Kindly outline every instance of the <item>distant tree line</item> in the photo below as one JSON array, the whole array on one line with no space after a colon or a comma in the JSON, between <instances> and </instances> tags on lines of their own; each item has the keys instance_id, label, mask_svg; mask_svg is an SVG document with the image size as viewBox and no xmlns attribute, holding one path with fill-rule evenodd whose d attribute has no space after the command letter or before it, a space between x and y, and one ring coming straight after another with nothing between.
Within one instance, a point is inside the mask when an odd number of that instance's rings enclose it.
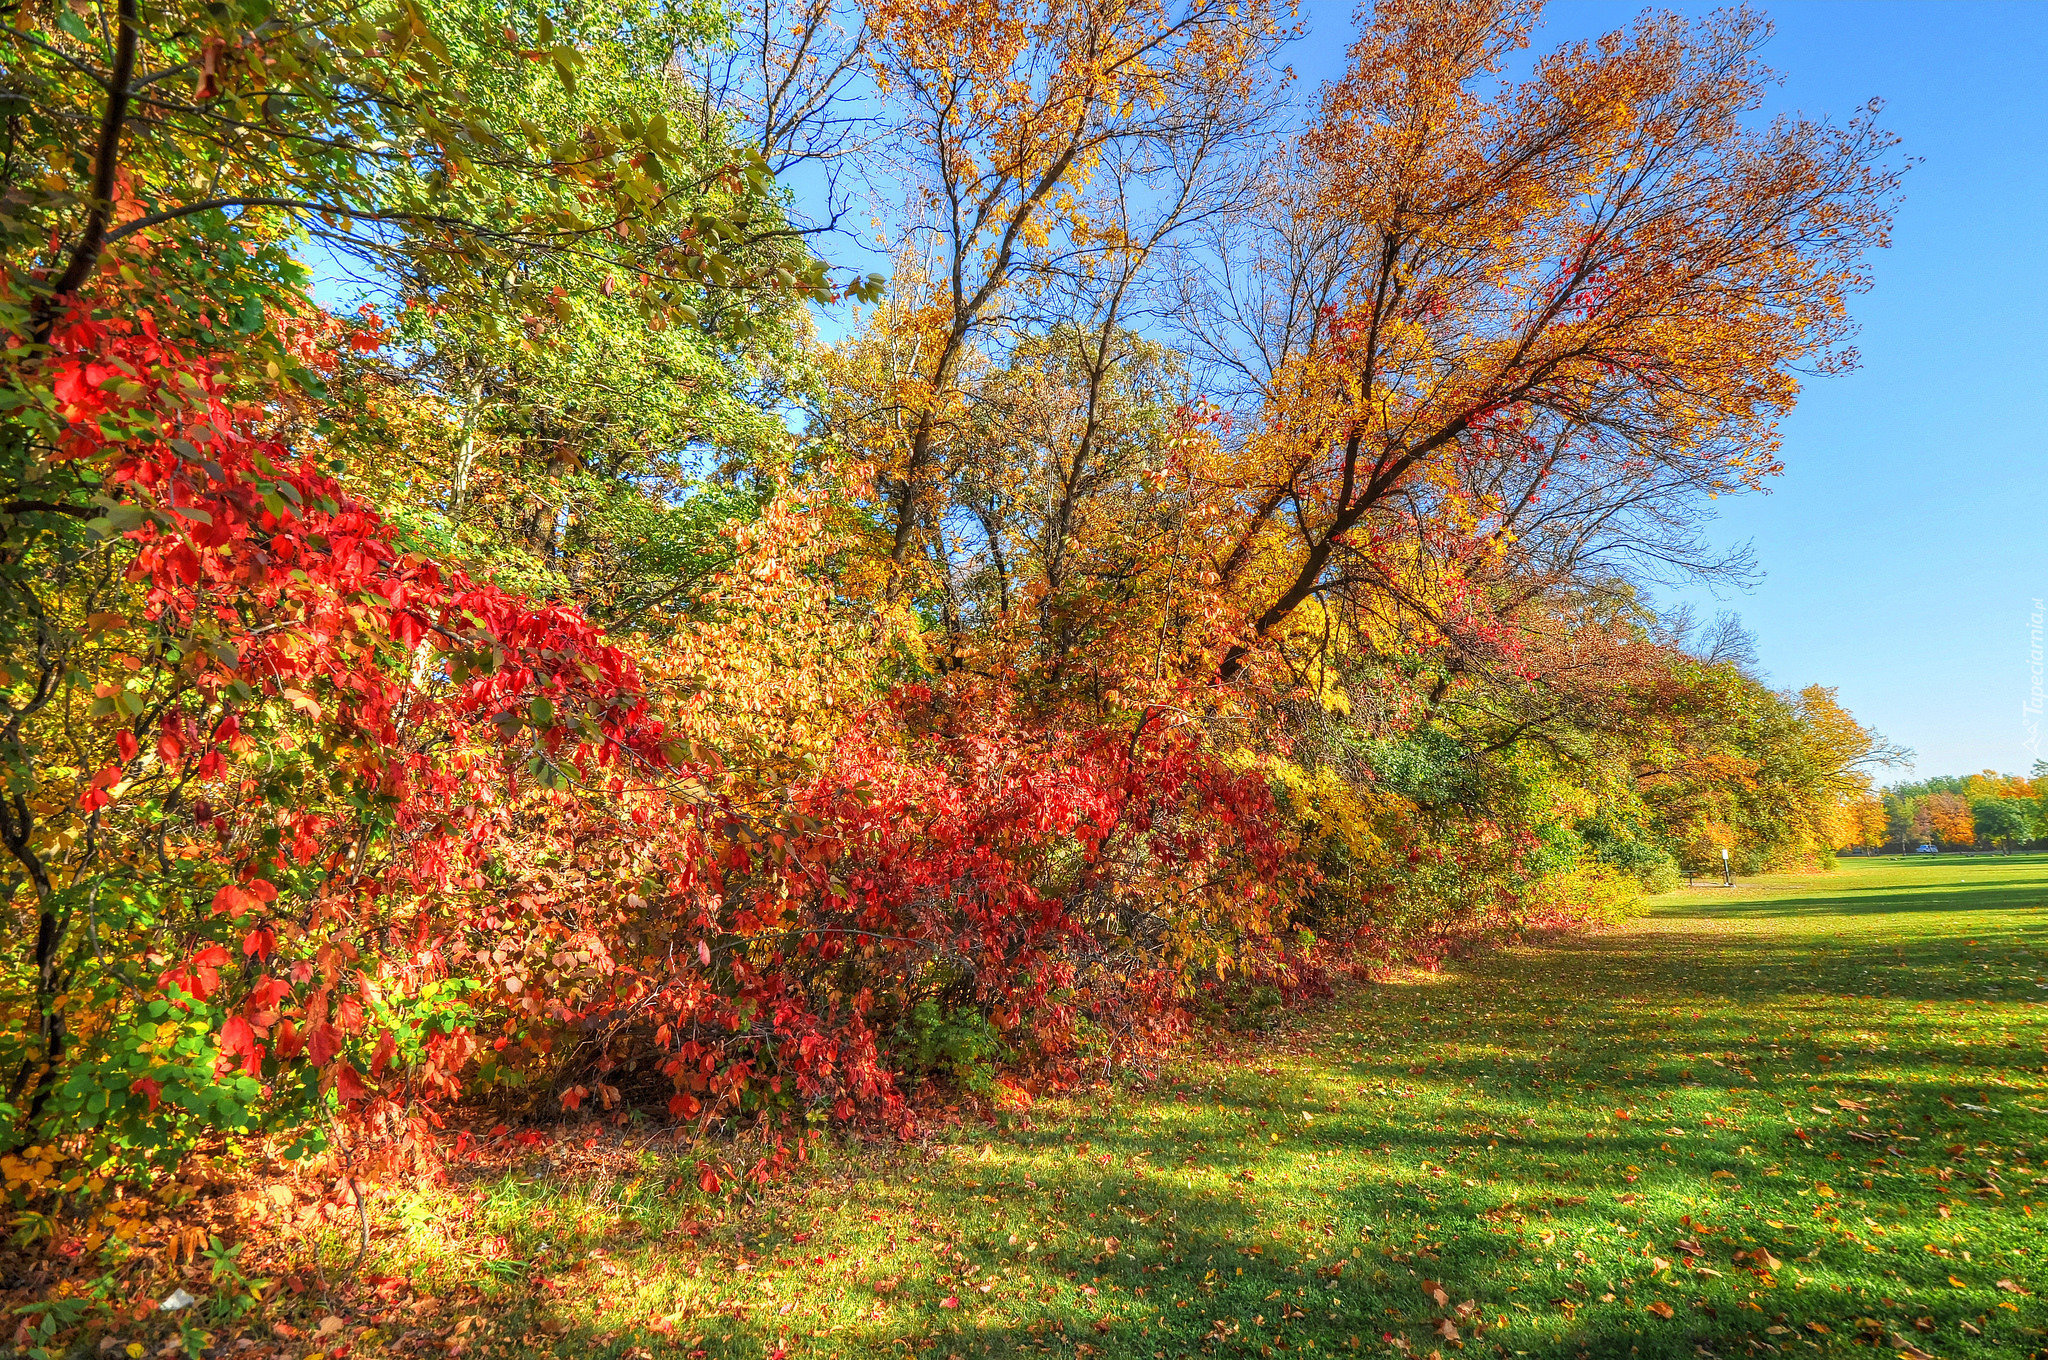
<instances>
[{"instance_id":1,"label":"distant tree line","mask_svg":"<svg viewBox=\"0 0 2048 1360\"><path fill-rule=\"evenodd\" d=\"M1883 823L1881 839L1868 843L1893 851L1913 851L1926 844L1941 850L1989 849L2010 850L2033 848L2048 839L2048 761L2036 761L2031 778L1988 770L1964 776L1937 776L1887 787L1882 794Z\"/></svg>"}]
</instances>

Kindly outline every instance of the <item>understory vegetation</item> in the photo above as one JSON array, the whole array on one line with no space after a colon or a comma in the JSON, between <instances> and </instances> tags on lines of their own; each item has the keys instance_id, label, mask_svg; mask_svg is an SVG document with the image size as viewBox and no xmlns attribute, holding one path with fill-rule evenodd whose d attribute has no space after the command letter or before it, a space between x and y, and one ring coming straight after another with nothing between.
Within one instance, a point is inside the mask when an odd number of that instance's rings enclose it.
<instances>
[{"instance_id":1,"label":"understory vegetation","mask_svg":"<svg viewBox=\"0 0 2048 1360\"><path fill-rule=\"evenodd\" d=\"M2048 857L1946 863L1865 859L1824 880L1798 875L1677 893L1619 931L1563 935L1433 972L1414 968L1249 1036L1220 1034L1144 1079L1089 1083L987 1123L941 1123L910 1144L827 1140L803 1175L742 1198L704 1195L692 1182L695 1158L665 1133L591 1121L525 1137L488 1131L442 1183L373 1197L366 1248L352 1207L323 1215L318 1182L272 1178L258 1149L186 1174L222 1236L237 1222L261 1245L266 1308L242 1321L202 1240L185 1266L154 1267L137 1251L106 1292L183 1280L213 1300L190 1327L360 1355L892 1355L1168 1357L1297 1354L1766 1355L1772 1352L2010 1357L2048 1349L2039 1264L2048 1236L2034 1206L2048 1171L2048 1033L2037 998L2048 985ZM176 1328L162 1315L105 1322L95 1332L156 1347Z\"/></svg>"}]
</instances>

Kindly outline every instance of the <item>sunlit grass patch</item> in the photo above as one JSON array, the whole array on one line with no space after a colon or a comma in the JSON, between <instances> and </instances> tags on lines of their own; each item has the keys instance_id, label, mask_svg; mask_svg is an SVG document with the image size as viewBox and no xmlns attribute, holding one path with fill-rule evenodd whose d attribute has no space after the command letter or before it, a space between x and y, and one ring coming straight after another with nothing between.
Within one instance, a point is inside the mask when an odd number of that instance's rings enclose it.
<instances>
[{"instance_id":1,"label":"sunlit grass patch","mask_svg":"<svg viewBox=\"0 0 2048 1360\"><path fill-rule=\"evenodd\" d=\"M1044 1103L1010 1129L954 1127L923 1146L835 1146L795 1179L744 1198L709 1200L693 1187L694 1160L640 1134L558 1143L546 1157L386 1204L363 1278L377 1281L344 1333L358 1353L807 1355L1164 1357L1317 1354L1737 1355L1826 1351L2014 1357L2046 1345L2037 1210L2048 1108L2040 982L2048 982L2048 862L2015 858L1941 862L1853 861L1839 874L1676 894L1647 919L1599 936L1501 952L1441 974L1361 990L1259 1039L1209 1040L1144 1089L1101 1087ZM356 1245L338 1236L327 1249L334 1270Z\"/></svg>"}]
</instances>

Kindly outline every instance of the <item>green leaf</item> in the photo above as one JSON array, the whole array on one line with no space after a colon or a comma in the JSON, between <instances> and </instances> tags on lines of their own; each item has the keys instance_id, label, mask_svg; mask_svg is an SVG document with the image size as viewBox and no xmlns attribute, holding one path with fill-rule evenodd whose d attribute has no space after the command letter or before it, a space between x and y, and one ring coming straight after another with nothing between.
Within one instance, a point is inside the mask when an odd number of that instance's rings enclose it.
<instances>
[{"instance_id":1,"label":"green leaf","mask_svg":"<svg viewBox=\"0 0 2048 1360\"><path fill-rule=\"evenodd\" d=\"M573 97L577 92L577 81L576 72L577 54L570 49L558 48L551 55L551 62L566 92Z\"/></svg>"}]
</instances>

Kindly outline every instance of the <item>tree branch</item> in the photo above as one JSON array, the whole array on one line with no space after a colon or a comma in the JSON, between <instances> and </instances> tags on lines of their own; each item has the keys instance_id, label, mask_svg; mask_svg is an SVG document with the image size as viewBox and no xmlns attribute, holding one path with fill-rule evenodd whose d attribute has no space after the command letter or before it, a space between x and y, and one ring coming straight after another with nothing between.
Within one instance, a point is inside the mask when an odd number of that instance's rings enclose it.
<instances>
[{"instance_id":1,"label":"tree branch","mask_svg":"<svg viewBox=\"0 0 2048 1360\"><path fill-rule=\"evenodd\" d=\"M118 0L115 60L107 81L108 101L102 120L96 154L91 204L83 235L74 249L65 271L54 284L50 295L40 302L32 339L37 343L45 343L57 317L59 299L76 292L96 268L106 244L120 140L130 102L138 36L137 0Z\"/></svg>"}]
</instances>

